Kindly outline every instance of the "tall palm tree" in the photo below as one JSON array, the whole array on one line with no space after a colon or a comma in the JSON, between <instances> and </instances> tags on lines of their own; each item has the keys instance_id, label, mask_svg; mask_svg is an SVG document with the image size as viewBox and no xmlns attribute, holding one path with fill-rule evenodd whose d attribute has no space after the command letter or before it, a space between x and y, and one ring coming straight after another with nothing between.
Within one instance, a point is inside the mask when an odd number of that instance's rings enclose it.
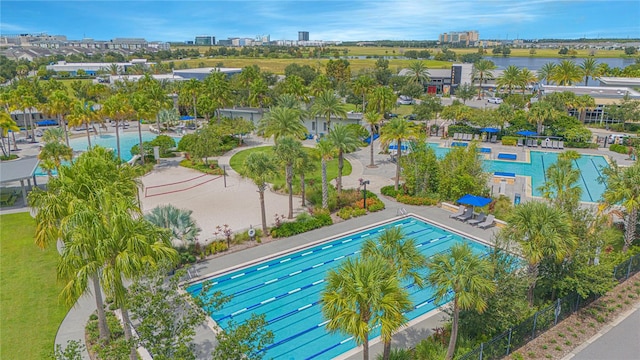
<instances>
[{"instance_id":1,"label":"tall palm tree","mask_svg":"<svg viewBox=\"0 0 640 360\"><path fill-rule=\"evenodd\" d=\"M569 86L581 80L582 76L580 68L573 61L567 60L563 60L556 66L552 74L550 79L554 80L558 85L565 86Z\"/></svg>"},{"instance_id":2,"label":"tall palm tree","mask_svg":"<svg viewBox=\"0 0 640 360\"><path fill-rule=\"evenodd\" d=\"M331 142L337 153L338 159L338 175L336 179L336 187L339 195L342 191L342 176L344 164L344 154L354 151L359 147L361 143L357 135L352 128L345 125L339 124L334 127L333 131L330 132L328 137L330 142Z\"/></svg>"},{"instance_id":3,"label":"tall palm tree","mask_svg":"<svg viewBox=\"0 0 640 360\"><path fill-rule=\"evenodd\" d=\"M71 98L67 95L66 91L60 90L55 90L48 96L47 101L44 107L46 112L56 116L60 125L64 131L66 145L69 146L69 138L68 133L67 124L65 120L65 115L69 114L72 110L73 102Z\"/></svg>"},{"instance_id":4,"label":"tall palm tree","mask_svg":"<svg viewBox=\"0 0 640 360\"><path fill-rule=\"evenodd\" d=\"M364 119L366 123L370 126L370 163L368 167L372 168L376 167L374 160L374 136L377 127L381 122L383 118L379 112L373 111L369 111L364 114Z\"/></svg>"},{"instance_id":5,"label":"tall palm tree","mask_svg":"<svg viewBox=\"0 0 640 360\"><path fill-rule=\"evenodd\" d=\"M510 65L504 70L503 74L496 79L496 84L498 88L507 88L510 94L512 94L513 87L514 89L519 83L521 69L514 65Z\"/></svg>"},{"instance_id":6,"label":"tall palm tree","mask_svg":"<svg viewBox=\"0 0 640 360\"><path fill-rule=\"evenodd\" d=\"M534 291L538 276L539 264L546 258L553 258L558 262L562 261L573 252L577 243L571 229L571 224L568 214L561 209L540 201L531 201L517 206L508 220L508 224L504 231L507 240L514 242L520 245L522 255L528 264L528 271L531 277L528 293L528 300L531 307L534 303Z\"/></svg>"},{"instance_id":7,"label":"tall palm tree","mask_svg":"<svg viewBox=\"0 0 640 360\"><path fill-rule=\"evenodd\" d=\"M550 103L543 101L539 101L532 104L527 115L528 121L537 125L537 131L539 134L542 133L542 128L544 121L553 119L555 117L556 111Z\"/></svg>"},{"instance_id":8,"label":"tall palm tree","mask_svg":"<svg viewBox=\"0 0 640 360\"><path fill-rule=\"evenodd\" d=\"M415 239L406 239L400 227L387 228L377 239L368 239L362 244L362 257L373 257L377 256L388 261L390 267L395 270L396 275L401 281L410 280L412 284L421 288L424 286L424 281L420 272L426 267L427 261L426 257L416 249ZM383 359L388 359L391 347L391 338L393 334L398 328L383 327L381 335L384 341L384 346Z\"/></svg>"},{"instance_id":9,"label":"tall palm tree","mask_svg":"<svg viewBox=\"0 0 640 360\"><path fill-rule=\"evenodd\" d=\"M126 120L130 119L135 115L135 111L131 105L129 96L122 93L118 93L111 96L102 104L101 113L115 122L116 128L116 134L117 156L121 161L120 134L120 122Z\"/></svg>"},{"instance_id":10,"label":"tall palm tree","mask_svg":"<svg viewBox=\"0 0 640 360\"><path fill-rule=\"evenodd\" d=\"M298 175L300 180L301 202L301 207L306 207L306 191L305 174L314 171L316 168L316 164L313 160L311 155L305 151L300 151L297 157L294 162L294 173Z\"/></svg>"},{"instance_id":11,"label":"tall palm tree","mask_svg":"<svg viewBox=\"0 0 640 360\"><path fill-rule=\"evenodd\" d=\"M221 116L220 109L231 104L232 96L230 83L225 74L219 71L214 71L207 76L204 80L205 95L211 98L216 105L217 119L219 124L221 121Z\"/></svg>"},{"instance_id":12,"label":"tall palm tree","mask_svg":"<svg viewBox=\"0 0 640 360\"><path fill-rule=\"evenodd\" d=\"M58 171L63 161L70 161L73 156L73 149L62 142L52 141L45 144L38 155L38 159L42 161L41 167L48 172L49 177L53 176L53 172L54 170Z\"/></svg>"},{"instance_id":13,"label":"tall palm tree","mask_svg":"<svg viewBox=\"0 0 640 360\"><path fill-rule=\"evenodd\" d=\"M94 103L91 101L86 101L79 99L73 101L71 108L71 112L68 116L69 126L75 126L84 125L88 143L88 148L92 148L91 147L90 125L95 122L100 120L100 116L98 112L93 110Z\"/></svg>"},{"instance_id":14,"label":"tall palm tree","mask_svg":"<svg viewBox=\"0 0 640 360\"><path fill-rule=\"evenodd\" d=\"M637 161L627 168L620 168L615 162L609 167L603 169L603 180L607 186L602 196L603 200L602 208L620 207L624 210L624 219L625 227L623 251L626 252L632 244L636 237L636 225L638 222L638 216L640 208L640 162Z\"/></svg>"},{"instance_id":15,"label":"tall palm tree","mask_svg":"<svg viewBox=\"0 0 640 360\"><path fill-rule=\"evenodd\" d=\"M538 79L542 82L544 79L549 85L552 81L552 78L555 71L557 65L555 63L551 62L547 62L537 71L538 75Z\"/></svg>"},{"instance_id":16,"label":"tall palm tree","mask_svg":"<svg viewBox=\"0 0 640 360\"><path fill-rule=\"evenodd\" d=\"M293 219L293 189L292 185L293 181L293 166L302 151L302 144L297 140L291 137L287 136L280 139L280 141L275 145L274 150L276 157L284 166L289 199L289 206L288 219Z\"/></svg>"},{"instance_id":17,"label":"tall palm tree","mask_svg":"<svg viewBox=\"0 0 640 360\"><path fill-rule=\"evenodd\" d=\"M131 99L131 103L134 113L135 111L138 131L139 149L141 160L144 165L145 159L145 155L143 143L142 138L142 119L148 119L154 115L152 107L151 102L145 93L137 91L132 95Z\"/></svg>"},{"instance_id":18,"label":"tall palm tree","mask_svg":"<svg viewBox=\"0 0 640 360\"><path fill-rule=\"evenodd\" d=\"M375 80L369 76L365 75L361 75L354 80L352 85L353 89L355 95L362 95L362 113L366 112L365 111L365 103L366 97L370 91L374 88L375 84Z\"/></svg>"},{"instance_id":19,"label":"tall palm tree","mask_svg":"<svg viewBox=\"0 0 640 360\"><path fill-rule=\"evenodd\" d=\"M591 76L595 81L600 75L600 69L597 60L593 58L585 58L579 66L585 81L585 86L588 86L588 80Z\"/></svg>"},{"instance_id":20,"label":"tall palm tree","mask_svg":"<svg viewBox=\"0 0 640 360\"><path fill-rule=\"evenodd\" d=\"M328 190L327 167L327 162L332 159L335 153L335 148L332 143L328 138L322 138L316 145L316 149L318 149L321 160L322 192L322 205L323 209L328 209Z\"/></svg>"},{"instance_id":21,"label":"tall palm tree","mask_svg":"<svg viewBox=\"0 0 640 360\"><path fill-rule=\"evenodd\" d=\"M138 90L142 92L147 100L144 103L148 106L144 106L149 108L145 115L149 118L155 117L159 132L160 130L160 126L158 114L161 110L169 108L171 105L171 101L165 90L160 82L147 74L138 81ZM194 110L194 118L197 125L197 116L195 116L195 108Z\"/></svg>"},{"instance_id":22,"label":"tall palm tree","mask_svg":"<svg viewBox=\"0 0 640 360\"><path fill-rule=\"evenodd\" d=\"M182 84L181 89L181 95L184 95L185 99L189 99L191 102L195 121L197 122L197 103L198 97L203 94L203 83L196 79L190 79Z\"/></svg>"},{"instance_id":23,"label":"tall palm tree","mask_svg":"<svg viewBox=\"0 0 640 360\"><path fill-rule=\"evenodd\" d=\"M27 114L29 114L29 126L31 129L31 142L36 142L35 135L35 128L33 120L33 115L31 109L35 108L39 103L38 99L30 88L23 84L21 84L14 90L12 100L15 105L15 107L23 109L23 116L25 128L27 125Z\"/></svg>"},{"instance_id":24,"label":"tall palm tree","mask_svg":"<svg viewBox=\"0 0 640 360\"><path fill-rule=\"evenodd\" d=\"M386 329L390 323L397 323L406 321L402 312L408 310L410 306L410 300L407 291L402 287L393 270L383 258L375 256L366 258L346 259L339 268L328 271L325 290L322 294L322 309L323 315L328 321L326 328L331 332L339 332L353 336L358 345L363 344L363 360L369 360L369 331L377 324L381 324Z\"/></svg>"},{"instance_id":25,"label":"tall palm tree","mask_svg":"<svg viewBox=\"0 0 640 360\"><path fill-rule=\"evenodd\" d=\"M262 228L263 234L267 235L266 209L265 208L264 193L267 188L267 183L276 172L277 170L276 165L269 156L262 152L253 152L245 160L242 175L250 178L258 188L259 197L260 203Z\"/></svg>"},{"instance_id":26,"label":"tall palm tree","mask_svg":"<svg viewBox=\"0 0 640 360\"><path fill-rule=\"evenodd\" d=\"M386 148L393 142L395 142L397 146L396 157L396 176L394 189L397 191L399 187L400 173L400 161L402 153L401 147L403 139L411 140L417 138L419 134L419 130L415 124L406 120L399 118L394 118L383 126L381 130L381 135L380 137L382 146Z\"/></svg>"},{"instance_id":27,"label":"tall palm tree","mask_svg":"<svg viewBox=\"0 0 640 360\"><path fill-rule=\"evenodd\" d=\"M528 69L523 67L520 71L519 76L519 85L521 86L523 95L523 98L527 87L528 86L537 81L537 78L535 74Z\"/></svg>"},{"instance_id":28,"label":"tall palm tree","mask_svg":"<svg viewBox=\"0 0 640 360\"><path fill-rule=\"evenodd\" d=\"M473 64L473 79L479 79L478 92L478 99L481 99L482 95L482 85L485 78L493 78L492 70L496 69L496 65L490 60L482 59Z\"/></svg>"},{"instance_id":29,"label":"tall palm tree","mask_svg":"<svg viewBox=\"0 0 640 360\"><path fill-rule=\"evenodd\" d=\"M319 96L322 92L333 89L333 85L330 79L324 74L319 74L309 85L309 91L311 95L315 96Z\"/></svg>"},{"instance_id":30,"label":"tall palm tree","mask_svg":"<svg viewBox=\"0 0 640 360\"><path fill-rule=\"evenodd\" d=\"M3 108L0 112L0 134L1 134L0 138L3 155L9 158L11 154L11 148L9 139L8 134L10 130L13 134L14 133L21 130L20 129L15 121L11 117L8 112L6 112ZM8 139L6 147L4 145L4 138Z\"/></svg>"},{"instance_id":31,"label":"tall palm tree","mask_svg":"<svg viewBox=\"0 0 640 360\"><path fill-rule=\"evenodd\" d=\"M376 86L371 92L368 97L368 103L367 110L372 111L376 111L383 115L387 112L393 107L396 102L397 96L394 92L393 89L387 86Z\"/></svg>"},{"instance_id":32,"label":"tall palm tree","mask_svg":"<svg viewBox=\"0 0 640 360\"><path fill-rule=\"evenodd\" d=\"M311 114L315 116L322 116L326 117L327 127L328 132L331 133L331 116L335 116L341 118L347 118L346 105L336 96L332 90L326 90L317 95L310 109Z\"/></svg>"},{"instance_id":33,"label":"tall palm tree","mask_svg":"<svg viewBox=\"0 0 640 360\"><path fill-rule=\"evenodd\" d=\"M567 151L559 155L556 162L547 168L546 175L546 180L543 185L539 188L544 198L550 200L554 205L568 213L575 211L578 207L582 191L578 183L580 179L580 169L573 168L572 161L580 158L580 154L574 151Z\"/></svg>"},{"instance_id":34,"label":"tall palm tree","mask_svg":"<svg viewBox=\"0 0 640 360\"><path fill-rule=\"evenodd\" d=\"M300 138L304 136L307 130L300 117L300 110L281 106L277 106L270 109L269 113L264 116L260 121L258 125L258 130L266 138L273 136L276 145L280 139L287 136L291 137Z\"/></svg>"},{"instance_id":35,"label":"tall palm tree","mask_svg":"<svg viewBox=\"0 0 640 360\"><path fill-rule=\"evenodd\" d=\"M418 60L409 63L408 69L406 75L411 83L420 85L424 87L424 84L430 82L430 76L425 62Z\"/></svg>"},{"instance_id":36,"label":"tall palm tree","mask_svg":"<svg viewBox=\"0 0 640 360\"><path fill-rule=\"evenodd\" d=\"M160 205L154 208L148 213L143 216L146 220L158 227L168 229L171 235L172 241L176 246L185 247L190 244L194 244L198 239L201 229L197 224L196 220L192 216L192 210L184 209L180 209L170 204L165 205Z\"/></svg>"},{"instance_id":37,"label":"tall palm tree","mask_svg":"<svg viewBox=\"0 0 640 360\"><path fill-rule=\"evenodd\" d=\"M447 353L445 358L449 360L453 358L457 339L459 315L460 310L474 310L481 313L487 308L486 298L495 292L496 287L492 280L493 276L493 268L491 262L473 253L472 249L466 243L453 245L448 252L438 253L431 258L427 265L430 272L427 277L428 281L435 289L435 298L438 303L450 300L450 291L453 291L453 315L451 333Z\"/></svg>"}]
</instances>

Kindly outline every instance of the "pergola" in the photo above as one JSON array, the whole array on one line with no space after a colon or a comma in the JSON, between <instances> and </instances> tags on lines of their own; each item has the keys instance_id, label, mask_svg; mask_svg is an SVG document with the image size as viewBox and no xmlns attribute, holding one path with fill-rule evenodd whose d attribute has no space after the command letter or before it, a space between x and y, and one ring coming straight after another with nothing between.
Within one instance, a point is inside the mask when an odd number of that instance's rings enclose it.
<instances>
[{"instance_id":1,"label":"pergola","mask_svg":"<svg viewBox=\"0 0 640 360\"><path fill-rule=\"evenodd\" d=\"M32 186L37 186L35 175L35 173L40 161L36 156L32 157L27 157L17 160L0 162L0 186L4 187L5 184L20 181L22 193L25 204L26 204L27 195L27 187L31 189ZM25 188L25 179L27 182L27 186ZM33 179L33 185L31 183L31 179Z\"/></svg>"}]
</instances>

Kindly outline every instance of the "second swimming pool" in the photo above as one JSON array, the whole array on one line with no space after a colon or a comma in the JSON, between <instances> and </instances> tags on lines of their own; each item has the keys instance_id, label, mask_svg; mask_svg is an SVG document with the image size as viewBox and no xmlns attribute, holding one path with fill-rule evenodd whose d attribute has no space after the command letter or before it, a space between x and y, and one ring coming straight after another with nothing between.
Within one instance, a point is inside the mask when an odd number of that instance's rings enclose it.
<instances>
[{"instance_id":1,"label":"second swimming pool","mask_svg":"<svg viewBox=\"0 0 640 360\"><path fill-rule=\"evenodd\" d=\"M267 261L208 279L212 285L206 297L217 291L233 297L219 312L212 314L212 319L224 329L229 321L241 322L249 318L251 313L266 314L267 328L275 334L274 342L266 349L265 358L280 359L326 359L335 357L356 347L353 339L338 333L330 334L325 328L327 320L322 317L320 300L327 272L339 266L342 260L359 254L362 243L367 239L376 237L387 228L401 226L406 237L415 239L417 248L427 257L446 251L456 243L468 243L476 253L483 254L489 252L490 247L415 217L407 217L354 233ZM410 320L415 319L436 308L433 299L433 290L429 287L422 289L406 284L415 307L405 315ZM186 290L194 296L200 295L203 281L188 286ZM380 335L377 327L370 335L371 340Z\"/></svg>"}]
</instances>

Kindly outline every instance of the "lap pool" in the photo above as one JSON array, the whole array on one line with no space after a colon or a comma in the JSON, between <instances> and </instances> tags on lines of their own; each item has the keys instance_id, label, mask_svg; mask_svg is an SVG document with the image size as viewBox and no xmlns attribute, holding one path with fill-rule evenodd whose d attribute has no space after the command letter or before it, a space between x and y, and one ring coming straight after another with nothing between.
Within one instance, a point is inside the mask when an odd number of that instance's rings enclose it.
<instances>
[{"instance_id":1,"label":"lap pool","mask_svg":"<svg viewBox=\"0 0 640 360\"><path fill-rule=\"evenodd\" d=\"M251 313L266 314L267 328L274 333L274 342L266 349L265 358L280 359L325 359L335 357L357 347L354 340L339 333L330 334L325 328L327 320L322 317L320 300L328 270L338 267L345 257L358 256L362 244L366 239L374 237L389 227L401 227L405 236L416 240L416 247L427 257L446 251L455 243L468 243L476 253L485 254L490 250L488 246L415 217L411 216L366 229L250 266L191 284L185 289L193 296L211 296L212 292L220 291L227 296L232 295L232 300L210 318L224 329L230 319L240 323L249 318ZM405 283L415 307L405 315L411 321L436 308L433 299L433 290L429 288L420 289ZM210 281L212 285L208 294L201 294L203 281ZM371 340L379 335L379 329L375 328L370 335Z\"/></svg>"}]
</instances>

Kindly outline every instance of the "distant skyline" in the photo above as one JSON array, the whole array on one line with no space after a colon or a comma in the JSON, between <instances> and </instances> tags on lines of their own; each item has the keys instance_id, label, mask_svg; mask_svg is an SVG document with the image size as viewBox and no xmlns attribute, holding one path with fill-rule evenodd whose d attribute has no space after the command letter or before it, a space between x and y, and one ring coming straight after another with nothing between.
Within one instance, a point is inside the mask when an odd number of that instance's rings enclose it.
<instances>
[{"instance_id":1,"label":"distant skyline","mask_svg":"<svg viewBox=\"0 0 640 360\"><path fill-rule=\"evenodd\" d=\"M478 30L481 40L492 39L500 40L554 38L640 38L640 0L588 0L584 1L542 0L453 1L439 0L387 1L365 0L339 1L335 0L315 1L300 0L296 1L273 0L251 1L152 1L148 0L126 1L39 1L1 0L0 5L0 34L45 33L52 35L65 35L70 39L92 38L98 40L107 40L119 37L138 37L153 41L188 41L199 35L213 35L217 40L232 37L252 37L269 34L272 40L297 40L298 31L309 31L311 40L346 41L385 40L437 40L439 33L469 30Z\"/></svg>"}]
</instances>

